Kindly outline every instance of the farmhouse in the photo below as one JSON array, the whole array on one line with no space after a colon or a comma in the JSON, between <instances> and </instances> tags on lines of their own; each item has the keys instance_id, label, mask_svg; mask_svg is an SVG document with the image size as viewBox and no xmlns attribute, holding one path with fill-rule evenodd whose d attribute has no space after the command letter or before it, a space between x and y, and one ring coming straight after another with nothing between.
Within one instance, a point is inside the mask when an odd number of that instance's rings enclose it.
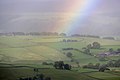
<instances>
[{"instance_id":1,"label":"farmhouse","mask_svg":"<svg viewBox=\"0 0 120 80\"><path fill-rule=\"evenodd\" d=\"M100 53L96 56L100 57L113 56L120 56L120 52L116 51L112 51L114 52L106 52Z\"/></svg>"}]
</instances>

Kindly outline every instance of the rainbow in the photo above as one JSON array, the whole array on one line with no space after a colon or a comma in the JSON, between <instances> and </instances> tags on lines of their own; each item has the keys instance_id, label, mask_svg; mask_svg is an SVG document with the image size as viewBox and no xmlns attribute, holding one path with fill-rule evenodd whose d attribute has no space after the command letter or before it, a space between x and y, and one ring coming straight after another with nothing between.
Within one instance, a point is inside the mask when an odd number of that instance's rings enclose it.
<instances>
[{"instance_id":1,"label":"rainbow","mask_svg":"<svg viewBox=\"0 0 120 80\"><path fill-rule=\"evenodd\" d=\"M68 14L66 14L70 16L70 18L67 18L65 23L64 21L64 25L63 23L62 26L60 23L61 27L60 25L60 28L57 27L53 29L54 31L62 33L63 32L68 33L68 34L74 31L76 32L79 28L80 30L80 27L83 27L79 24L81 24L81 22L85 21L90 14L91 16L97 6L100 2L100 0L72 0L74 1L71 0L70 3L69 8L65 8L66 11L67 9ZM65 7L67 7L66 5Z\"/></svg>"}]
</instances>

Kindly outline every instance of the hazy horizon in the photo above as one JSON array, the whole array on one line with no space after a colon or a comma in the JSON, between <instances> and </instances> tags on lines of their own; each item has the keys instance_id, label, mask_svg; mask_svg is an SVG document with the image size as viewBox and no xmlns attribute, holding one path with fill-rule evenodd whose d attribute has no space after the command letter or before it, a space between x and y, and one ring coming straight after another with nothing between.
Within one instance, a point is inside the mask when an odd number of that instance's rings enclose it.
<instances>
[{"instance_id":1,"label":"hazy horizon","mask_svg":"<svg viewBox=\"0 0 120 80\"><path fill-rule=\"evenodd\" d=\"M99 35L116 36L120 36L120 11L119 6L120 0L101 0L95 1L97 0L91 0L91 2L88 0L64 0L0 0L0 32L56 32L61 33L63 32L69 34L82 34Z\"/></svg>"}]
</instances>

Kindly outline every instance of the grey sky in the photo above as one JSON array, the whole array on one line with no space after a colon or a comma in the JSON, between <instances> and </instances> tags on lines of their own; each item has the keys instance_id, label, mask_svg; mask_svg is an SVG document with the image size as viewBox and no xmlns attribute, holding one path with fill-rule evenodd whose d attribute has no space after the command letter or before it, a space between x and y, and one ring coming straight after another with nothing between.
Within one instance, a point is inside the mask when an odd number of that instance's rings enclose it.
<instances>
[{"instance_id":1,"label":"grey sky","mask_svg":"<svg viewBox=\"0 0 120 80\"><path fill-rule=\"evenodd\" d=\"M64 14L71 13L73 13L69 11L69 12L65 9L63 8L69 7L73 0L0 0L0 32L4 32L21 31L27 32L36 31L42 32L45 31L49 31L53 26L60 27L60 25L59 26L55 23L59 22L58 24L63 24L66 17L71 17L67 15ZM105 35L119 35L120 37L120 4L120 0L99 0L101 1L98 6L97 5L93 12L93 15L87 15L87 17L84 21L79 24L79 21L74 24L78 25L83 27L78 27L74 29L70 32L73 33L86 34ZM85 14L84 12L81 14ZM76 1L78 0L74 0Z\"/></svg>"}]
</instances>

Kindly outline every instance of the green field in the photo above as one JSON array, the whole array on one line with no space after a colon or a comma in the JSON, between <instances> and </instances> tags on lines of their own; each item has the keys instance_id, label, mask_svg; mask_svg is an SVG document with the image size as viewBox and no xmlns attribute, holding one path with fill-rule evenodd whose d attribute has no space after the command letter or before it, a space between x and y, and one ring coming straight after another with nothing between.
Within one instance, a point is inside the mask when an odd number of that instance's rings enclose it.
<instances>
[{"instance_id":1,"label":"green field","mask_svg":"<svg viewBox=\"0 0 120 80\"><path fill-rule=\"evenodd\" d=\"M107 51L111 48L115 49L116 51L119 47L120 49L120 41L118 40L111 40L95 38L79 37L56 37L48 36L50 37L31 36L1 36L0 39L0 63L11 64L15 66L30 66L40 68L49 68L51 69L43 70L42 69L38 72L43 73L49 76L52 76L53 80L100 80L98 79L105 80L120 80L120 78L118 74L112 74L112 72L108 72L102 73L96 71L98 70L80 69L74 70L74 67L72 71L66 71L56 70L51 66L49 66L41 65L42 62L49 62L54 63L55 61L59 61L61 60L72 65L72 66L76 66L76 64L75 62L71 62L69 57L66 56L66 53L70 52L73 54L72 58L77 61L79 61L80 66L82 66L86 64L91 63L95 64L98 63L102 64L106 63L110 60L116 60L120 59L120 56L109 56L107 57L108 61L101 61L97 58L93 56L85 54L81 52L83 50L82 48L87 46L89 44L95 42L99 42L101 45L102 49L91 49L91 51L92 55L96 55L99 53ZM4 68L6 69L0 68L3 72L1 75L2 75L2 80L14 80L17 78L27 76L33 76L34 74L35 73L31 70L33 69L25 68ZM79 42L62 42L63 39L69 39L76 40ZM80 50L80 51L72 50L61 50L64 48L72 48ZM6 65L0 64L0 66L5 67L9 67L9 65ZM4 79L6 75L7 76L9 77L6 79ZM12 73L14 74L10 74L10 72Z\"/></svg>"},{"instance_id":2,"label":"green field","mask_svg":"<svg viewBox=\"0 0 120 80\"><path fill-rule=\"evenodd\" d=\"M88 77L84 75L81 75L81 74L70 71L55 70L54 69L42 70L44 69L40 70L39 69L39 73L43 73L47 76L51 76L53 80L85 80L89 79L96 80L96 79ZM2 69L4 73L7 73L5 74L1 74L0 72L1 76L1 79L6 80L6 76L8 76L7 79L10 80L15 80L15 78L18 79L16 78L23 77L27 77L35 75L36 73L32 71L34 70L30 69L26 69L26 68L21 69L17 68L19 69ZM14 74L15 73L17 74Z\"/></svg>"},{"instance_id":3,"label":"green field","mask_svg":"<svg viewBox=\"0 0 120 80\"><path fill-rule=\"evenodd\" d=\"M104 51L108 51L109 48L113 48L115 50L120 47L120 41L113 40L99 39L95 38L77 37L41 37L23 36L17 36L13 37L0 37L0 58L1 60L5 58L10 59L5 61L12 61L29 60L42 60L40 61L48 60L52 61L61 60L67 61L70 59L63 54L63 53L70 52L72 52L75 59L78 59L81 63L81 64L85 63L89 63L86 61L91 60L88 62L92 62L95 63L100 62L95 57L83 54L83 53L79 52L72 50L74 51L64 51L61 49L66 48L75 48L80 50L84 47L90 43L97 41L98 42L101 44L103 49L100 50L94 49L91 50L91 53L94 55ZM78 40L78 42L70 42L66 43L61 41L64 39L69 39ZM115 59L120 57L113 58L115 57L109 57ZM2 58L3 56L4 58Z\"/></svg>"},{"instance_id":4,"label":"green field","mask_svg":"<svg viewBox=\"0 0 120 80\"><path fill-rule=\"evenodd\" d=\"M120 71L118 74L114 74L112 71L112 73L110 72L106 72L102 73L104 72L99 72L94 70L86 69L81 69L78 71L73 70L69 71L65 70L61 70L51 69L53 68L49 69L39 69L39 72L35 73L37 72L34 72L32 68L23 68L25 67L21 68L20 67L18 68L0 68L1 73L0 74L0 79L3 80L15 80L19 78L33 77L34 76L37 74L41 74L41 73L45 75L46 77L49 76L53 79L51 80L119 80L120 78L120 73L119 75Z\"/></svg>"}]
</instances>

